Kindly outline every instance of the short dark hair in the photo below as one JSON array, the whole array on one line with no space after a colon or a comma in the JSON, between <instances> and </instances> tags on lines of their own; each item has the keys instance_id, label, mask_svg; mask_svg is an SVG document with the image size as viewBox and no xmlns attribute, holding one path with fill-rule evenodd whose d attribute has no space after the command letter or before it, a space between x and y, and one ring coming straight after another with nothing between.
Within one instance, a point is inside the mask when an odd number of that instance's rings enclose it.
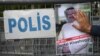
<instances>
[{"instance_id":1,"label":"short dark hair","mask_svg":"<svg viewBox=\"0 0 100 56\"><path fill-rule=\"evenodd\" d=\"M66 15L66 11L70 10L75 9L74 7L71 7L67 8L64 12Z\"/></svg>"},{"instance_id":2,"label":"short dark hair","mask_svg":"<svg viewBox=\"0 0 100 56\"><path fill-rule=\"evenodd\" d=\"M74 8L74 7L70 7L65 10L75 9Z\"/></svg>"}]
</instances>

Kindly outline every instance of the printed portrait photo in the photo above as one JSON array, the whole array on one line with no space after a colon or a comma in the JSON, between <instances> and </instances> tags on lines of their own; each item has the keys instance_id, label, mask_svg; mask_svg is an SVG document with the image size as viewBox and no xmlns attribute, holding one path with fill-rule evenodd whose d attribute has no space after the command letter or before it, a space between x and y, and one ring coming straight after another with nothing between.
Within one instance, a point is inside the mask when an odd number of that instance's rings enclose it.
<instances>
[{"instance_id":1,"label":"printed portrait photo","mask_svg":"<svg viewBox=\"0 0 100 56\"><path fill-rule=\"evenodd\" d=\"M75 15L79 12L77 11L81 11L85 13L85 16L86 14L89 18L90 9L90 5L88 3L84 4L85 3L81 4L61 4L57 5L58 13L57 11L58 15L57 13L58 16L57 19L58 17L57 22L57 30L58 28L57 32L56 45L56 53L57 55L62 54L62 55L67 54L82 54L93 53L89 51L91 43L92 43L92 37L86 33L84 32L82 32L73 27L73 25L79 25L77 21L76 20L74 15Z\"/></svg>"}]
</instances>

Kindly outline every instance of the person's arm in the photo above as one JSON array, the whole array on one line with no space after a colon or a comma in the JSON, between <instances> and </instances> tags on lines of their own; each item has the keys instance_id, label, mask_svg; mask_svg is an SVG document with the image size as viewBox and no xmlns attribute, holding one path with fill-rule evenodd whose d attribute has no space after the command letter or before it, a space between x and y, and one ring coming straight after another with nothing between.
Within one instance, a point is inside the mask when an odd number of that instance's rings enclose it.
<instances>
[{"instance_id":1,"label":"person's arm","mask_svg":"<svg viewBox=\"0 0 100 56\"><path fill-rule=\"evenodd\" d=\"M94 36L100 36L100 26L94 25L91 26L90 34Z\"/></svg>"}]
</instances>

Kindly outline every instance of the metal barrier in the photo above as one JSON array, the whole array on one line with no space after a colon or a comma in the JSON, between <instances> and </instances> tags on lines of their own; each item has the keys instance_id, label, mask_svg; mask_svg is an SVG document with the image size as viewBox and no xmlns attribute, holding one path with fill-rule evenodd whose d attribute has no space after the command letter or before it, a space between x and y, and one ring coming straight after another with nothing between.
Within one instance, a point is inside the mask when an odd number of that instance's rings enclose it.
<instances>
[{"instance_id":1,"label":"metal barrier","mask_svg":"<svg viewBox=\"0 0 100 56\"><path fill-rule=\"evenodd\" d=\"M2 21L2 26L0 25L0 27L2 30L0 32L0 56L56 56L56 47L55 42L55 38L41 38L27 39L22 39L18 40L20 39L12 40L5 40L4 37L4 32L3 28L4 30L3 23L3 19L1 16L0 20L0 24L1 24ZM80 55L72 54L74 55L69 54L64 55L66 56L99 56L100 52L100 47L99 49L100 45L100 38L98 37L94 37L94 43L93 48L94 46L93 50L94 54L89 54L91 55L87 54L89 55L83 54L85 55L79 54ZM48 8L48 6L53 8L55 6L53 5L49 5L47 6L46 4L42 6L40 5L36 5L37 6L35 7L35 5L32 5L31 4L31 8L40 8L44 7L42 8ZM26 7L28 6L23 6L24 9L28 8ZM63 55L57 55L58 56L65 56ZM19 8L22 6L17 7Z\"/></svg>"},{"instance_id":2,"label":"metal barrier","mask_svg":"<svg viewBox=\"0 0 100 56\"><path fill-rule=\"evenodd\" d=\"M55 38L36 38L32 39L34 38L30 39L23 39L9 40L4 39L4 30L3 19L4 18L0 17L0 24L3 24L1 25L0 26L0 30L1 28L0 35L0 56L55 56L56 51L54 50L56 49L55 46ZM38 8L36 9L41 8L51 8L52 7L53 9L53 4L47 4L49 5L43 4L42 5L40 4L33 5L27 4L29 5L25 5L21 4L23 5L15 5L15 8L14 5L8 5L11 7L7 8L7 5L3 6L5 7L5 10L10 9L29 9L30 7L30 9L34 8Z\"/></svg>"},{"instance_id":3,"label":"metal barrier","mask_svg":"<svg viewBox=\"0 0 100 56\"><path fill-rule=\"evenodd\" d=\"M54 56L55 54L55 48L56 50L55 45L55 39L53 38L38 38L40 39L34 38L36 39L28 39L14 40L7 40L3 42L1 42L1 47L0 45L1 50L0 50L3 56L4 55L19 55L32 56L52 56L53 55Z\"/></svg>"}]
</instances>

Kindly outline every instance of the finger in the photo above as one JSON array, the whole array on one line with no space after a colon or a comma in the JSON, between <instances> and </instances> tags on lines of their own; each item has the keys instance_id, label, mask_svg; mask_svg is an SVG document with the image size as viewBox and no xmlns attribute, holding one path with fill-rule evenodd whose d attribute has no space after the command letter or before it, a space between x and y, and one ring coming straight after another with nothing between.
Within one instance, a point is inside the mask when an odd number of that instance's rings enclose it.
<instances>
[{"instance_id":1,"label":"finger","mask_svg":"<svg viewBox=\"0 0 100 56\"><path fill-rule=\"evenodd\" d=\"M78 16L79 11L76 11L76 14L73 14L74 19L75 19L79 24L81 20Z\"/></svg>"},{"instance_id":2,"label":"finger","mask_svg":"<svg viewBox=\"0 0 100 56\"><path fill-rule=\"evenodd\" d=\"M77 19L77 15L73 14L74 19L78 20Z\"/></svg>"},{"instance_id":3,"label":"finger","mask_svg":"<svg viewBox=\"0 0 100 56\"><path fill-rule=\"evenodd\" d=\"M84 12L83 14L85 19L89 18L88 17Z\"/></svg>"},{"instance_id":4,"label":"finger","mask_svg":"<svg viewBox=\"0 0 100 56\"><path fill-rule=\"evenodd\" d=\"M81 11L82 12L80 12L83 18L81 19L87 21L88 21L88 17L85 13Z\"/></svg>"},{"instance_id":5,"label":"finger","mask_svg":"<svg viewBox=\"0 0 100 56\"><path fill-rule=\"evenodd\" d=\"M81 30L80 26L75 25L71 25L78 30Z\"/></svg>"},{"instance_id":6,"label":"finger","mask_svg":"<svg viewBox=\"0 0 100 56\"><path fill-rule=\"evenodd\" d=\"M82 10L81 14L82 12L83 17L86 17L85 11L84 13Z\"/></svg>"},{"instance_id":7,"label":"finger","mask_svg":"<svg viewBox=\"0 0 100 56\"><path fill-rule=\"evenodd\" d=\"M84 13L86 12L81 11L80 13L84 20L85 18L87 21L88 16Z\"/></svg>"},{"instance_id":8,"label":"finger","mask_svg":"<svg viewBox=\"0 0 100 56\"><path fill-rule=\"evenodd\" d=\"M81 11L81 15L85 18L83 19L87 19L87 14L86 16L85 12Z\"/></svg>"},{"instance_id":9,"label":"finger","mask_svg":"<svg viewBox=\"0 0 100 56\"><path fill-rule=\"evenodd\" d=\"M76 20L80 22L78 23L83 22L88 19L87 18L87 17L85 13L81 11L79 11L78 16L79 16L79 20Z\"/></svg>"},{"instance_id":10,"label":"finger","mask_svg":"<svg viewBox=\"0 0 100 56\"><path fill-rule=\"evenodd\" d=\"M77 10L75 14L73 14L73 16L76 20L80 19L78 18L78 14L79 12Z\"/></svg>"},{"instance_id":11,"label":"finger","mask_svg":"<svg viewBox=\"0 0 100 56\"><path fill-rule=\"evenodd\" d=\"M80 11L77 11L76 18L76 20L80 23L82 20L82 14L81 16Z\"/></svg>"},{"instance_id":12,"label":"finger","mask_svg":"<svg viewBox=\"0 0 100 56\"><path fill-rule=\"evenodd\" d=\"M78 10L76 14L77 18L75 19L79 20L80 20L80 19L82 16L80 12L80 10Z\"/></svg>"},{"instance_id":13,"label":"finger","mask_svg":"<svg viewBox=\"0 0 100 56\"><path fill-rule=\"evenodd\" d=\"M79 11L79 17L81 18L85 17L84 16L82 11Z\"/></svg>"}]
</instances>

